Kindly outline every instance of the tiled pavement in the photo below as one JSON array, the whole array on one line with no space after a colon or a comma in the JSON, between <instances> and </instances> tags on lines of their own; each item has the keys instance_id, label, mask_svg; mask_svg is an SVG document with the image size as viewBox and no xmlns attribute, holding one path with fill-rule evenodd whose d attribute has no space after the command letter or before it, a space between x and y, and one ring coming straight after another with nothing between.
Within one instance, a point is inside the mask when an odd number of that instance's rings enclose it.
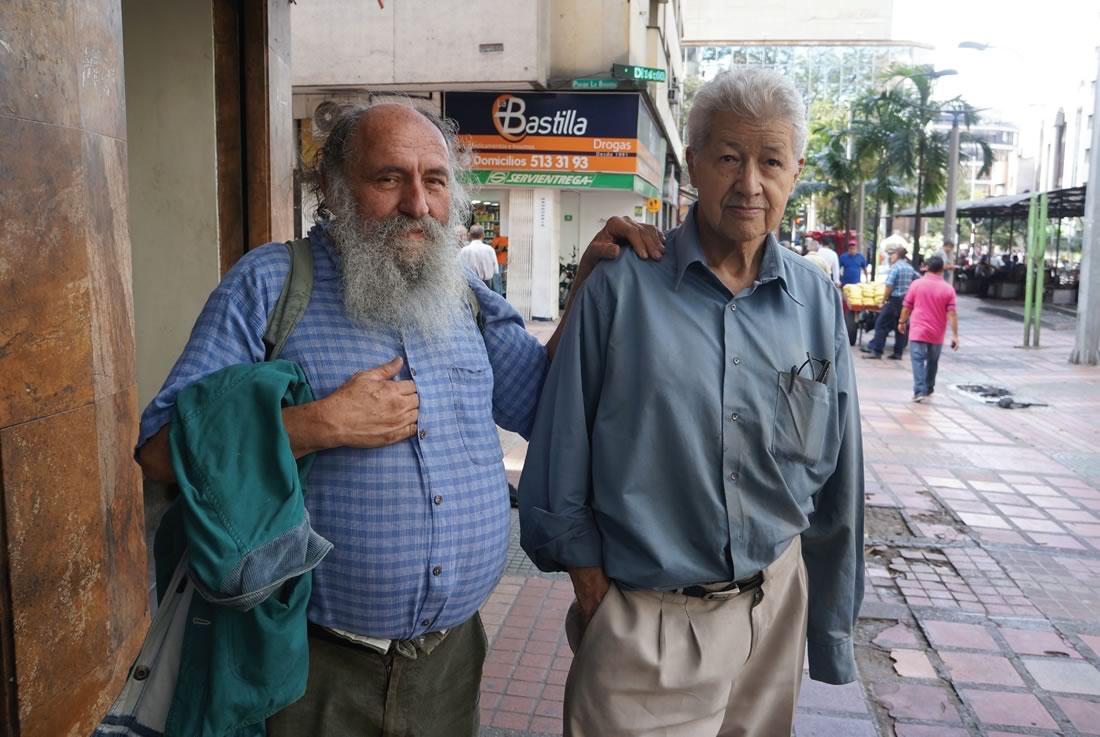
<instances>
[{"instance_id":1,"label":"tiled pavement","mask_svg":"<svg viewBox=\"0 0 1100 737\"><path fill-rule=\"evenodd\" d=\"M911 404L908 362L856 360L862 406L867 478L868 587L858 643L862 682L841 688L805 681L796 728L797 737L918 737L1100 735L1100 370L1066 365L1073 334L1065 330L1044 330L1042 350L1020 350L1022 324L978 310L977 299L960 300L963 351L943 356L936 396L928 404ZM519 549L516 529L507 574L482 612L492 643L483 681L483 736L561 735L562 691L571 656L561 625L573 594L567 577L538 574ZM1052 406L1012 411L985 405L952 390L953 384L994 383L1014 389L1018 399L1047 403ZM517 438L504 438L509 477L518 478L525 448ZM541 324L534 329L545 338L550 328Z\"/></svg>"}]
</instances>

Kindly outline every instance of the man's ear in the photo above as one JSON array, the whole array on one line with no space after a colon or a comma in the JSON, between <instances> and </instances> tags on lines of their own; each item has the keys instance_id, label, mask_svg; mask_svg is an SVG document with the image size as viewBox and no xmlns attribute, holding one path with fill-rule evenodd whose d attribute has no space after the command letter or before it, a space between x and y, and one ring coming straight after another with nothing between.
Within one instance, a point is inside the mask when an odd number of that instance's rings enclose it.
<instances>
[{"instance_id":1,"label":"man's ear","mask_svg":"<svg viewBox=\"0 0 1100 737\"><path fill-rule=\"evenodd\" d=\"M689 177L689 183L694 184L694 175L693 173L695 161L695 150L693 146L690 145L685 148L685 153Z\"/></svg>"}]
</instances>

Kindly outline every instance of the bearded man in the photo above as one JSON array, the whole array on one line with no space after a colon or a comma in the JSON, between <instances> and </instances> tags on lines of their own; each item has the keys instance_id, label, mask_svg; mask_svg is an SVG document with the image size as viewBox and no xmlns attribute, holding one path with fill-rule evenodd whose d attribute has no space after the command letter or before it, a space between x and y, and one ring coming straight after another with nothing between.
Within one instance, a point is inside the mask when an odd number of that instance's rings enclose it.
<instances>
[{"instance_id":1,"label":"bearded man","mask_svg":"<svg viewBox=\"0 0 1100 737\"><path fill-rule=\"evenodd\" d=\"M305 500L311 526L336 547L314 571L309 611L310 672L305 697L267 721L268 737L402 735L459 737L478 734L480 678L488 641L477 612L498 582L506 561L510 516L506 480L496 425L528 435L554 338L545 350L526 330L516 310L460 266L454 228L468 217L453 128L431 113L394 103L347 107L340 111L316 160L317 224L310 233L315 283L309 306L280 354L303 368L317 401L283 410L283 423L296 457L316 452ZM288 249L278 245L251 250L229 273L207 301L181 357L142 418L137 457L148 479L174 480L167 438L175 397L183 388L228 365L264 361L263 335L290 268ZM658 257L663 250L656 230L616 218L595 239L581 266L586 274L596 259L617 256L616 238L628 240L640 255ZM471 289L480 303L481 325L476 324L467 295Z\"/></svg>"}]
</instances>

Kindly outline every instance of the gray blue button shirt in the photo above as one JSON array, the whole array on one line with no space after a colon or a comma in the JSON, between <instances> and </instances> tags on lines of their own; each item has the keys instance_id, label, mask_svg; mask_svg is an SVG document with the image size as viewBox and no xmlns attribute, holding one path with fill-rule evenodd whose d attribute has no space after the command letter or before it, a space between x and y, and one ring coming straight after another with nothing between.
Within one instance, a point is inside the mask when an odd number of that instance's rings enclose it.
<instances>
[{"instance_id":1,"label":"gray blue button shirt","mask_svg":"<svg viewBox=\"0 0 1100 737\"><path fill-rule=\"evenodd\" d=\"M863 593L863 457L858 404L840 294L820 269L767 238L758 280L734 296L706 266L693 211L683 225L667 234L668 254L661 262L643 261L629 251L616 261L600 263L578 294L543 390L519 492L523 549L542 570L601 565L609 577L624 587L657 590L742 579L764 569L801 533L809 583L808 649L811 678L839 684L856 679L852 635ZM822 381L823 360L832 363Z\"/></svg>"}]
</instances>

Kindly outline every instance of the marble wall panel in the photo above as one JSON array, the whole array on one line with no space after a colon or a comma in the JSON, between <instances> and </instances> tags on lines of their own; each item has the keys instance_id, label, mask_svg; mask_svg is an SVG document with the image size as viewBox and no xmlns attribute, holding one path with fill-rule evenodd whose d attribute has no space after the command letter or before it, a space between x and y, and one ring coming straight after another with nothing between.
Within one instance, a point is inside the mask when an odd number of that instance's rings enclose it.
<instances>
[{"instance_id":1,"label":"marble wall panel","mask_svg":"<svg viewBox=\"0 0 1100 737\"><path fill-rule=\"evenodd\" d=\"M92 133L83 133L83 166L88 202L85 239L89 272L91 303L91 337L93 356L93 389L97 400L122 392L136 381L130 245L127 226L127 165L126 142Z\"/></svg>"},{"instance_id":2,"label":"marble wall panel","mask_svg":"<svg viewBox=\"0 0 1100 737\"><path fill-rule=\"evenodd\" d=\"M91 321L92 303L86 231L89 209L82 150L82 134L77 130L0 116L0 244L0 378L0 428L85 405L93 400Z\"/></svg>"},{"instance_id":3,"label":"marble wall panel","mask_svg":"<svg viewBox=\"0 0 1100 737\"><path fill-rule=\"evenodd\" d=\"M76 711L87 675L95 672L110 652L108 621L112 618L107 590L106 532L99 466L96 405L90 404L75 410L18 425L0 432L0 466L3 470L4 503L19 714L21 726L28 723L60 693L68 694Z\"/></svg>"}]
</instances>

